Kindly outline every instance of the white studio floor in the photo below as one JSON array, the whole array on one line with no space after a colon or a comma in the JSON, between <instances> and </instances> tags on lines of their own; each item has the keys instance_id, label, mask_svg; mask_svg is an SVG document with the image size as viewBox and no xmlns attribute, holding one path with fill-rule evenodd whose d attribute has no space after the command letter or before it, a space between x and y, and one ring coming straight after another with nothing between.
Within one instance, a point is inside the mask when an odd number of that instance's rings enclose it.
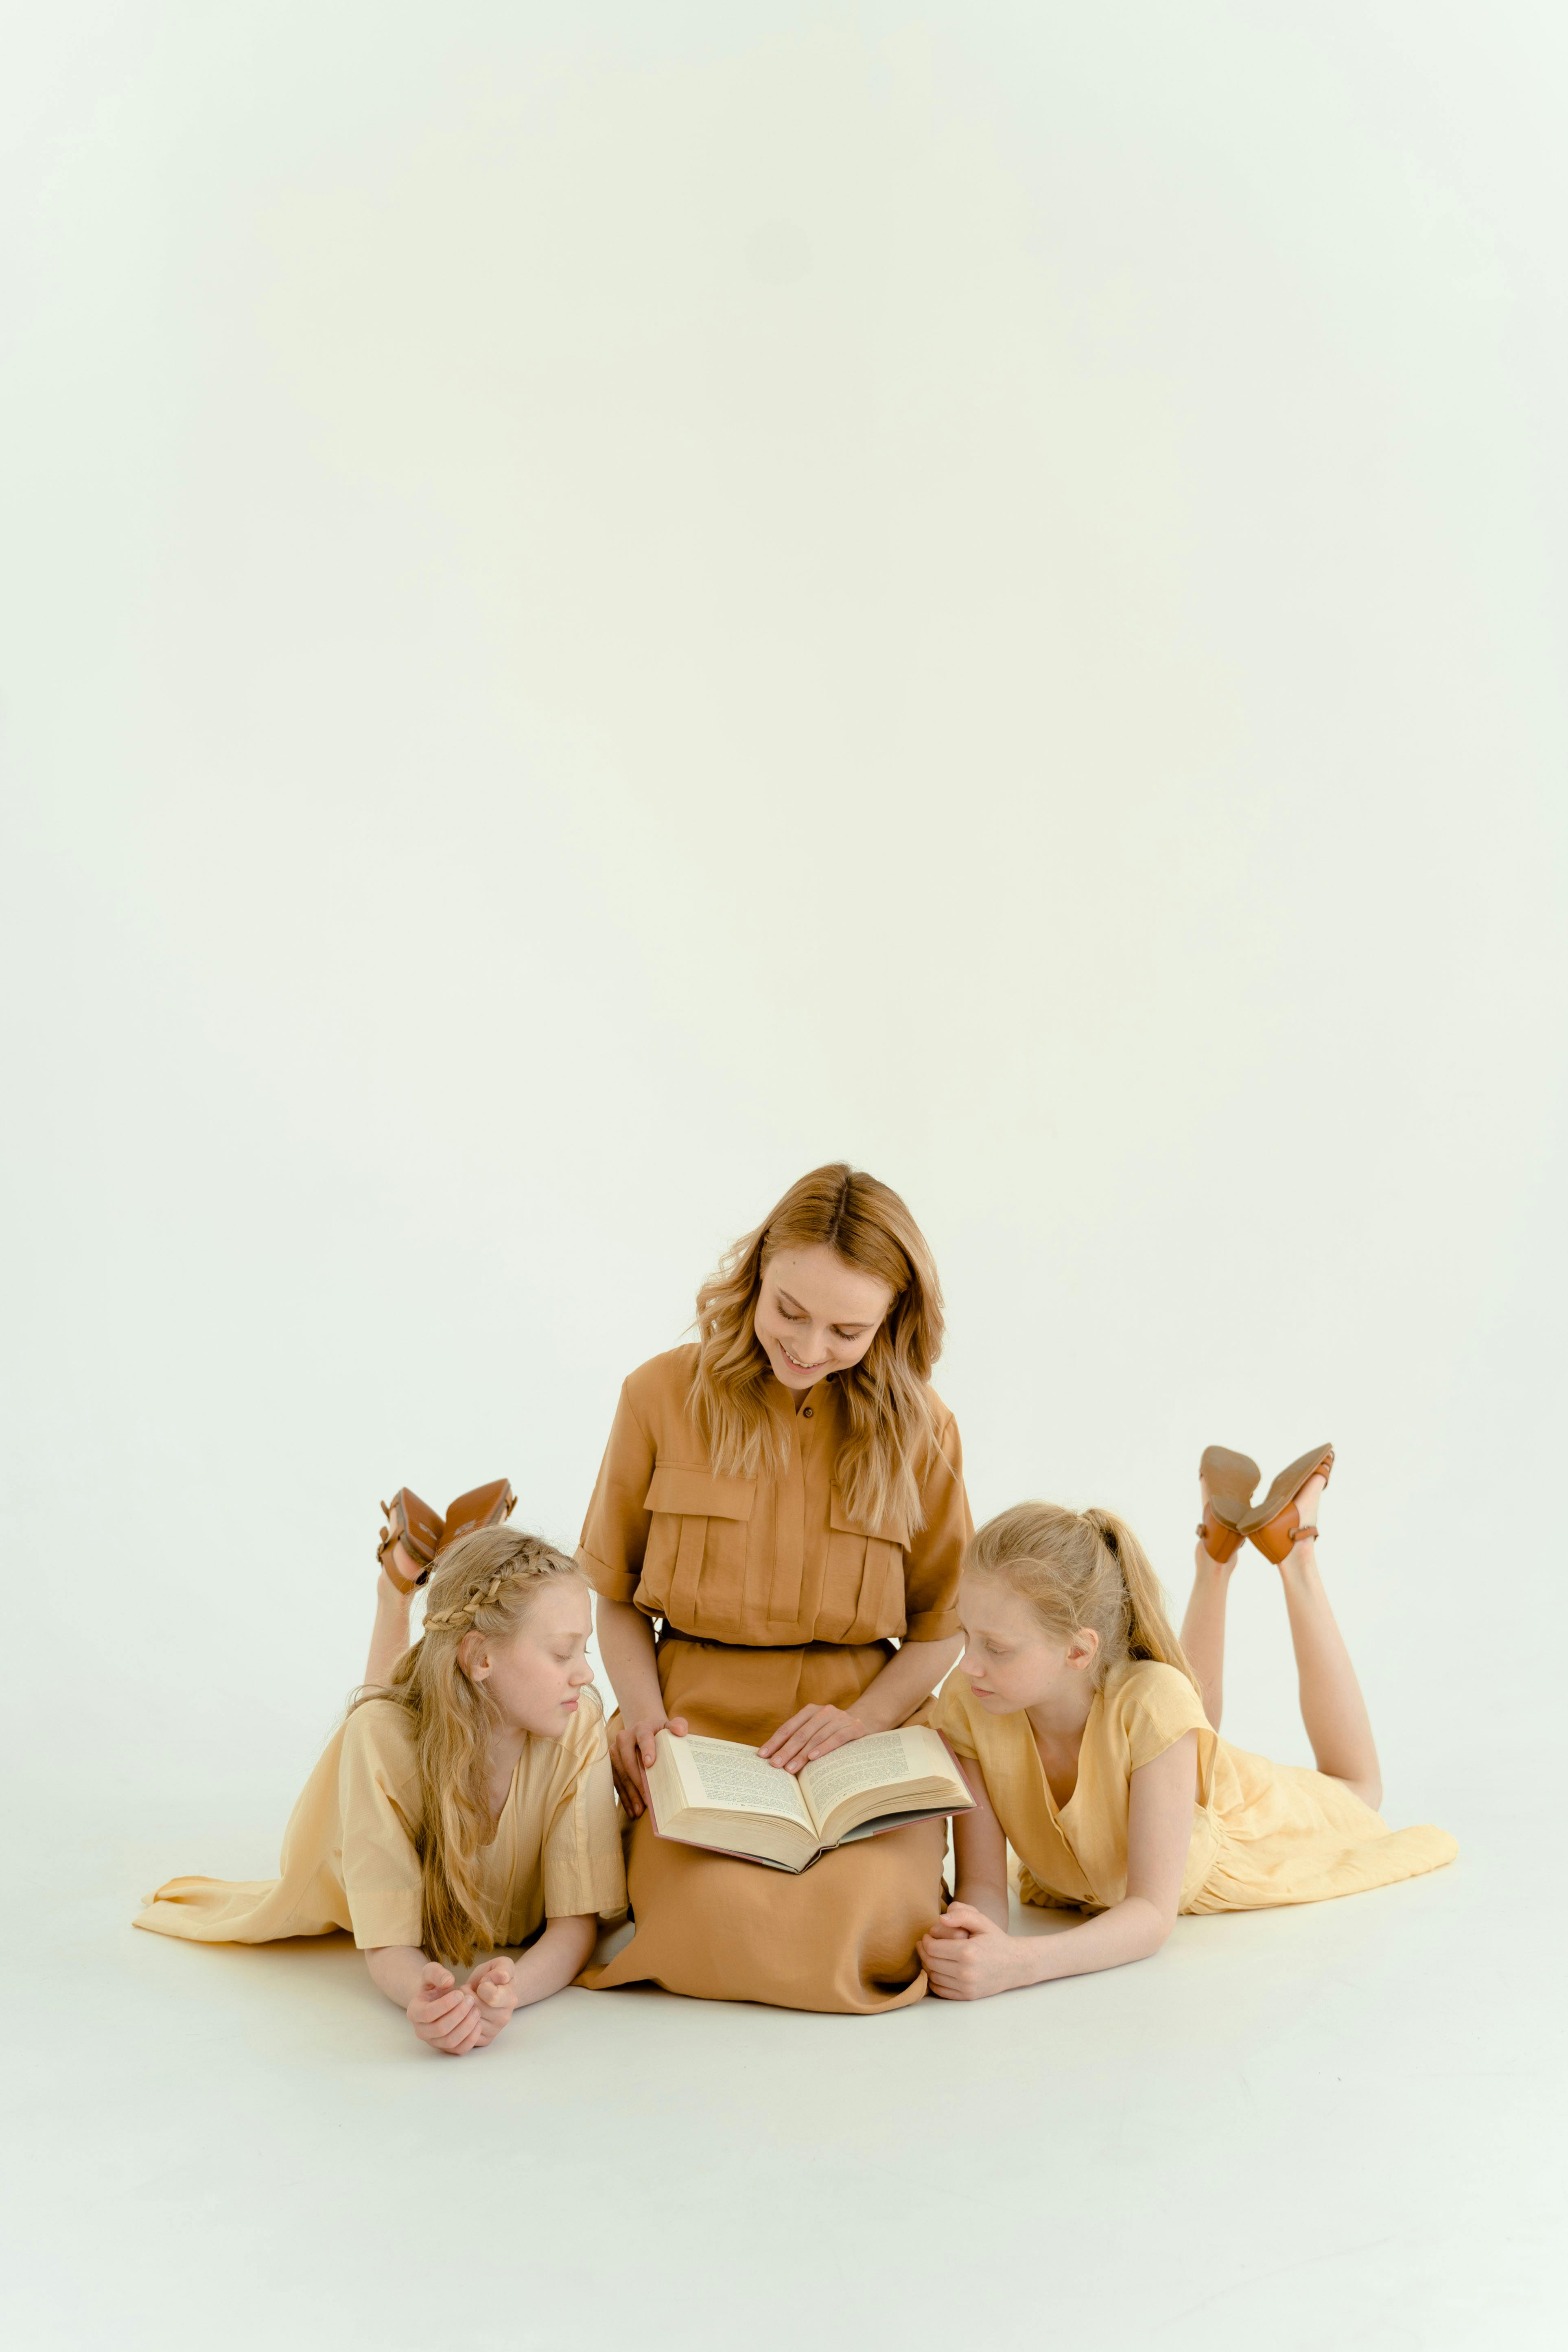
<instances>
[{"instance_id":1,"label":"white studio floor","mask_svg":"<svg viewBox=\"0 0 1568 2352\"><path fill-rule=\"evenodd\" d=\"M1433 1878L1329 1905L1251 1916L1185 1920L1153 1963L961 2009L931 2001L878 2021L818 2018L638 1993L568 1993L520 2019L490 2053L454 2063L425 2052L370 1988L346 1939L252 1950L185 1947L129 1928L136 1895L173 1867L263 1868L252 1839L197 1858L176 1836L18 1855L26 1956L7 2002L6 2337L11 2347L527 2347L592 2339L709 2352L740 2344L873 2347L938 2339L1005 2347L1084 2337L1104 2347L1531 2347L1562 2342L1559 1950L1539 1864L1542 1822L1502 1814L1474 1790L1436 1811L1461 1838L1460 1863Z\"/></svg>"}]
</instances>

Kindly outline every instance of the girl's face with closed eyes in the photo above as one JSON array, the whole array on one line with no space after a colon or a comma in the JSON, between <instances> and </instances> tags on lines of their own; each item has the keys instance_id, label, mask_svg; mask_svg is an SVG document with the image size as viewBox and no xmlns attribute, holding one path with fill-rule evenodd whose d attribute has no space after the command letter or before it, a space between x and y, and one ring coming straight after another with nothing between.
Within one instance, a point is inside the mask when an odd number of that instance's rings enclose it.
<instances>
[{"instance_id":1,"label":"girl's face with closed eyes","mask_svg":"<svg viewBox=\"0 0 1568 2352\"><path fill-rule=\"evenodd\" d=\"M530 1601L521 1622L510 1637L490 1637L474 1630L459 1646L458 1657L473 1683L487 1686L503 1727L545 1738L561 1738L578 1712L582 1693L595 1679L585 1653L592 1622L590 1592L581 1577L564 1575L548 1580Z\"/></svg>"},{"instance_id":2,"label":"girl's face with closed eyes","mask_svg":"<svg viewBox=\"0 0 1568 2352\"><path fill-rule=\"evenodd\" d=\"M774 1375L786 1389L800 1394L827 1376L851 1369L864 1358L893 1302L893 1294L886 1283L852 1266L824 1244L799 1250L782 1250L763 1266L754 1313L754 1328Z\"/></svg>"}]
</instances>

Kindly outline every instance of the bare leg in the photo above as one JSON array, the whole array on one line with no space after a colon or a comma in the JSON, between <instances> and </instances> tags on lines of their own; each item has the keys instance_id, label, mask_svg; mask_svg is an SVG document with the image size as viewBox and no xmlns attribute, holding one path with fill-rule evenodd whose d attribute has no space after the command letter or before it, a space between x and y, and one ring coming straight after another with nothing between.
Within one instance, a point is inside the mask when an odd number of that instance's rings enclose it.
<instances>
[{"instance_id":1,"label":"bare leg","mask_svg":"<svg viewBox=\"0 0 1568 2352\"><path fill-rule=\"evenodd\" d=\"M1381 1770L1367 1711L1349 1654L1323 1589L1318 1569L1315 1540L1297 1542L1280 1569L1297 1664L1301 1715L1319 1771L1342 1780L1375 1811L1382 1801ZM1314 1477L1301 1494L1299 1505L1302 1525L1316 1525L1325 1480Z\"/></svg>"},{"instance_id":2,"label":"bare leg","mask_svg":"<svg viewBox=\"0 0 1568 2352\"><path fill-rule=\"evenodd\" d=\"M1180 1632L1181 1644L1198 1678L1205 1710L1211 1726L1217 1731L1221 1723L1226 1603L1230 1580L1238 1555L1223 1564L1213 1561L1200 1539L1195 1551L1195 1580ZM1199 1482L1204 1505L1207 1500L1206 1482Z\"/></svg>"},{"instance_id":3,"label":"bare leg","mask_svg":"<svg viewBox=\"0 0 1568 2352\"><path fill-rule=\"evenodd\" d=\"M1205 1712L1213 1728L1219 1730L1223 1706L1223 1673L1228 1588L1237 1558L1221 1565L1214 1561L1200 1543L1196 1555L1194 1583L1180 1631L1181 1644L1198 1679Z\"/></svg>"},{"instance_id":4,"label":"bare leg","mask_svg":"<svg viewBox=\"0 0 1568 2352\"><path fill-rule=\"evenodd\" d=\"M385 1685L394 1668L409 1645L412 1594L400 1592L383 1570L378 1570L374 1622L364 1676L366 1685ZM400 1541L394 1545L390 1556L399 1573L411 1582L420 1572L419 1563L413 1559Z\"/></svg>"}]
</instances>

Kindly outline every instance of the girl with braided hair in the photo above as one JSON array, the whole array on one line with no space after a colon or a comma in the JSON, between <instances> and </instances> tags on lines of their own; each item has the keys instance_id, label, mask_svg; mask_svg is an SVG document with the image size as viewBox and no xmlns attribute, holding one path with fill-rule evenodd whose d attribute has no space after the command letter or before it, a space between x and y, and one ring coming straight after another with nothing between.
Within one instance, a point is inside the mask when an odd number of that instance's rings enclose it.
<instances>
[{"instance_id":1,"label":"girl with braided hair","mask_svg":"<svg viewBox=\"0 0 1568 2352\"><path fill-rule=\"evenodd\" d=\"M603 1715L585 1654L591 1622L589 1591L575 1564L534 1536L493 1526L463 1535L441 1552L429 1576L424 1629L376 1685L361 1690L311 1774L285 1832L279 1878L249 1884L183 1877L158 1888L134 1923L152 1931L205 1942L257 1942L348 1929L364 1952L373 1982L405 2013L421 2041L456 2056L492 2042L514 2012L569 1984L593 1951L599 1918L617 1916L626 1906L620 1839Z\"/></svg>"},{"instance_id":2,"label":"girl with braided hair","mask_svg":"<svg viewBox=\"0 0 1568 2352\"><path fill-rule=\"evenodd\" d=\"M1215 1913L1315 1901L1416 1876L1453 1859L1456 1842L1431 1825L1390 1832L1380 1817L1381 1777L1366 1707L1316 1566L1317 1519L1333 1450L1324 1446L1291 1466L1259 1508L1247 1503L1259 1473L1247 1458L1213 1448L1204 1457L1196 1580L1179 1641L1170 1627L1152 1565L1130 1528L1110 1513L1025 1502L985 1524L967 1549L958 1605L967 1642L963 1668L946 1683L938 1718L980 1801L954 1821L958 1897L920 1945L934 1993L966 2000L1150 1957L1165 1940L1178 1913ZM1218 1738L1226 1585L1244 1537L1279 1569L1296 1655L1302 1715L1317 1769L1278 1766ZM1009 1935L1007 1846L1018 1855L1021 1899L1094 1914L1061 1935L1030 1938ZM1236 1473L1252 1474L1241 1496Z\"/></svg>"}]
</instances>

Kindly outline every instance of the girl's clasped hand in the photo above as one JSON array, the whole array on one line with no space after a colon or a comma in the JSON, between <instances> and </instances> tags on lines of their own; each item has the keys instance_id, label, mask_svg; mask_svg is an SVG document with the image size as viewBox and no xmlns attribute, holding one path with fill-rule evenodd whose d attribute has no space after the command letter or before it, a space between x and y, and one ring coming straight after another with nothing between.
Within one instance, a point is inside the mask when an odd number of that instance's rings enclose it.
<instances>
[{"instance_id":1,"label":"girl's clasped hand","mask_svg":"<svg viewBox=\"0 0 1568 2352\"><path fill-rule=\"evenodd\" d=\"M485 1962L470 1975L466 1985L458 1985L452 1972L433 1962L425 1964L418 1985L405 2010L419 2039L452 2056L491 2042L510 2020L519 2003L512 1961L502 1954Z\"/></svg>"},{"instance_id":2,"label":"girl's clasped hand","mask_svg":"<svg viewBox=\"0 0 1568 2352\"><path fill-rule=\"evenodd\" d=\"M1009 1934L1006 1927L970 1904L954 1901L919 1947L933 1991L942 1998L972 2001L1037 1980L1029 1971L1027 1946Z\"/></svg>"}]
</instances>

